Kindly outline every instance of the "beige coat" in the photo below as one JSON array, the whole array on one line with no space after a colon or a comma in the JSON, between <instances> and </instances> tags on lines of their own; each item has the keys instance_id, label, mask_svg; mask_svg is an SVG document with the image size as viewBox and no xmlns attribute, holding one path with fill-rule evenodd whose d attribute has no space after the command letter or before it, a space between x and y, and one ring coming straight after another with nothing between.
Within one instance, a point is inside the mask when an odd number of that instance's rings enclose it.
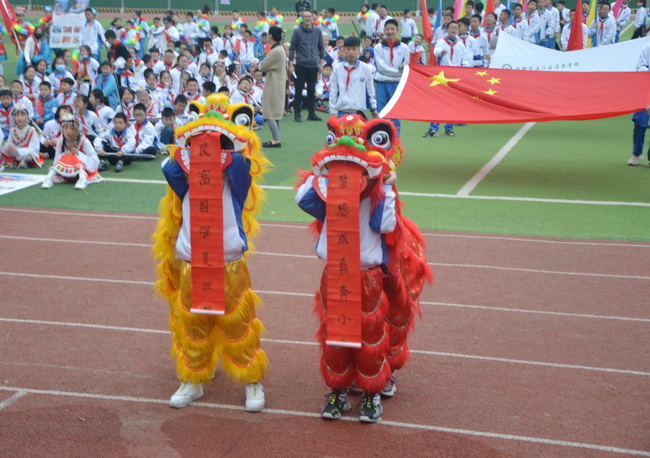
<instances>
[{"instance_id":1,"label":"beige coat","mask_svg":"<svg viewBox=\"0 0 650 458\"><path fill-rule=\"evenodd\" d=\"M265 119L280 120L283 118L285 103L286 83L287 79L286 64L286 55L284 46L280 45L273 48L259 65L259 69L266 74L262 99L262 114Z\"/></svg>"}]
</instances>

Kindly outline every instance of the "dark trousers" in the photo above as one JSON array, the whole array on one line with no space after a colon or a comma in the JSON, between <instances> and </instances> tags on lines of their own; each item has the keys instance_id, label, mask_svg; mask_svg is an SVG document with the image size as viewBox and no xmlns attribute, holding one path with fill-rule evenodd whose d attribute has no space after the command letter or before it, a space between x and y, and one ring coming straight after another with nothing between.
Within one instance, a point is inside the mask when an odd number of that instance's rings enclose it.
<instances>
[{"instance_id":1,"label":"dark trousers","mask_svg":"<svg viewBox=\"0 0 650 458\"><path fill-rule=\"evenodd\" d=\"M635 39L643 37L647 36L646 35L646 28L647 27L643 26L639 28L635 28L635 30L631 39Z\"/></svg>"},{"instance_id":2,"label":"dark trousers","mask_svg":"<svg viewBox=\"0 0 650 458\"><path fill-rule=\"evenodd\" d=\"M119 160L122 160L124 165L128 165L132 162L132 157L124 155L120 157L113 155L107 155L103 157L112 165L116 165ZM118 151L117 149L114 149L111 145L106 142L102 142L103 150L107 153L114 153ZM101 160L101 155L100 158Z\"/></svg>"},{"instance_id":3,"label":"dark trousers","mask_svg":"<svg viewBox=\"0 0 650 458\"><path fill-rule=\"evenodd\" d=\"M294 115L299 118L301 111L301 97L304 86L307 85L307 95L306 106L310 115L315 115L315 89L318 73L318 67L311 68L297 65L295 67L295 72L296 76L295 85L296 96L294 102Z\"/></svg>"},{"instance_id":4,"label":"dark trousers","mask_svg":"<svg viewBox=\"0 0 650 458\"><path fill-rule=\"evenodd\" d=\"M47 154L50 159L54 158L55 154L55 150L54 146L45 147L45 146L41 144L40 147L40 152L43 153Z\"/></svg>"}]
</instances>

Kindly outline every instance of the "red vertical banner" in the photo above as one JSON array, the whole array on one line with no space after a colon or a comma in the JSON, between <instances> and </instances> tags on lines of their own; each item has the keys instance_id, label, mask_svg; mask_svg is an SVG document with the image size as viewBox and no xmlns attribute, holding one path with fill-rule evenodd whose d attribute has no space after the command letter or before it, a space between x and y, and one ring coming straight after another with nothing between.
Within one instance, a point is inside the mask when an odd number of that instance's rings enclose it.
<instances>
[{"instance_id":1,"label":"red vertical banner","mask_svg":"<svg viewBox=\"0 0 650 458\"><path fill-rule=\"evenodd\" d=\"M359 215L362 167L354 163L339 161L329 163L326 210L327 220L327 333L326 345L357 348L361 348L361 324L362 294L360 253Z\"/></svg>"},{"instance_id":2,"label":"red vertical banner","mask_svg":"<svg viewBox=\"0 0 650 458\"><path fill-rule=\"evenodd\" d=\"M212 132L195 135L191 140L189 181L190 195L190 234L192 250L191 254L192 272L192 313L202 314L223 315L225 311L224 246L223 239L223 223L222 156L219 133Z\"/></svg>"}]
</instances>

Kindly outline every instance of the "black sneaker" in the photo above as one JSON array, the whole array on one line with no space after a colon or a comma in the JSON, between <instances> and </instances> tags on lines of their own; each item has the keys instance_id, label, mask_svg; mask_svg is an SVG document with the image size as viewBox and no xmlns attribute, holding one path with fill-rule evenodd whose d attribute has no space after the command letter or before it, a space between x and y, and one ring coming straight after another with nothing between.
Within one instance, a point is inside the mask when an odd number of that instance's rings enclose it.
<instances>
[{"instance_id":1,"label":"black sneaker","mask_svg":"<svg viewBox=\"0 0 650 458\"><path fill-rule=\"evenodd\" d=\"M395 395L396 391L396 383L397 381L393 374L387 381L383 389L380 394L385 397L392 397Z\"/></svg>"},{"instance_id":2,"label":"black sneaker","mask_svg":"<svg viewBox=\"0 0 650 458\"><path fill-rule=\"evenodd\" d=\"M298 123L301 123L302 121L302 117L300 115L296 115L294 118L294 121Z\"/></svg>"},{"instance_id":3,"label":"black sneaker","mask_svg":"<svg viewBox=\"0 0 650 458\"><path fill-rule=\"evenodd\" d=\"M343 389L341 390L334 390L328 397L327 403L326 403L321 412L321 416L324 418L333 420L341 418L342 413L351 409L351 405L348 398L347 390Z\"/></svg>"},{"instance_id":4,"label":"black sneaker","mask_svg":"<svg viewBox=\"0 0 650 458\"><path fill-rule=\"evenodd\" d=\"M430 129L422 134L422 137L439 137L438 132L432 129Z\"/></svg>"},{"instance_id":5,"label":"black sneaker","mask_svg":"<svg viewBox=\"0 0 650 458\"><path fill-rule=\"evenodd\" d=\"M322 119L315 114L309 114L309 117L308 115L307 120L312 121L322 121Z\"/></svg>"},{"instance_id":6,"label":"black sneaker","mask_svg":"<svg viewBox=\"0 0 650 458\"><path fill-rule=\"evenodd\" d=\"M364 393L362 397L360 405L359 420L362 422L367 422L372 423L380 421L383 410L381 404L381 396L377 393Z\"/></svg>"},{"instance_id":7,"label":"black sneaker","mask_svg":"<svg viewBox=\"0 0 650 458\"><path fill-rule=\"evenodd\" d=\"M109 168L108 162L105 160L101 160L98 167L98 171L102 172L108 170Z\"/></svg>"},{"instance_id":8,"label":"black sneaker","mask_svg":"<svg viewBox=\"0 0 650 458\"><path fill-rule=\"evenodd\" d=\"M454 131L450 130L446 130L445 133L445 135L454 137L455 135Z\"/></svg>"},{"instance_id":9,"label":"black sneaker","mask_svg":"<svg viewBox=\"0 0 650 458\"><path fill-rule=\"evenodd\" d=\"M124 165L122 160L118 160L116 165L115 168L115 172L118 173L122 172L123 170Z\"/></svg>"}]
</instances>

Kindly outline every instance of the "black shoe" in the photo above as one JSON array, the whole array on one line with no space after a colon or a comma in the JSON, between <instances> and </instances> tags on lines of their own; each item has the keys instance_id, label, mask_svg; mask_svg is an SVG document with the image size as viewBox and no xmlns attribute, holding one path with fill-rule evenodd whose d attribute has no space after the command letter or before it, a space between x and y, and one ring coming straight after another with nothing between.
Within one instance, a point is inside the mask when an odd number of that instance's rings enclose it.
<instances>
[{"instance_id":1,"label":"black shoe","mask_svg":"<svg viewBox=\"0 0 650 458\"><path fill-rule=\"evenodd\" d=\"M116 165L115 168L115 172L117 173L121 173L123 170L124 165L122 160L118 160Z\"/></svg>"},{"instance_id":2,"label":"black shoe","mask_svg":"<svg viewBox=\"0 0 650 458\"><path fill-rule=\"evenodd\" d=\"M455 135L454 131L450 130L446 130L445 133L445 135L454 137Z\"/></svg>"},{"instance_id":3,"label":"black shoe","mask_svg":"<svg viewBox=\"0 0 650 458\"><path fill-rule=\"evenodd\" d=\"M328 397L327 403L326 403L321 412L321 416L324 418L333 420L341 418L342 413L351 409L351 405L349 401L347 391L343 389L341 390L334 390Z\"/></svg>"},{"instance_id":4,"label":"black shoe","mask_svg":"<svg viewBox=\"0 0 650 458\"><path fill-rule=\"evenodd\" d=\"M298 123L301 123L302 121L302 117L300 115L296 115L294 118L294 121Z\"/></svg>"},{"instance_id":5,"label":"black shoe","mask_svg":"<svg viewBox=\"0 0 650 458\"><path fill-rule=\"evenodd\" d=\"M309 114L309 117L308 115L307 120L312 121L322 121L322 119L315 114L311 113L313 114Z\"/></svg>"},{"instance_id":6,"label":"black shoe","mask_svg":"<svg viewBox=\"0 0 650 458\"><path fill-rule=\"evenodd\" d=\"M438 132L432 129L430 129L422 134L422 137L438 137Z\"/></svg>"},{"instance_id":7,"label":"black shoe","mask_svg":"<svg viewBox=\"0 0 650 458\"><path fill-rule=\"evenodd\" d=\"M98 171L102 172L108 170L109 168L108 162L105 160L101 160L98 167Z\"/></svg>"},{"instance_id":8,"label":"black shoe","mask_svg":"<svg viewBox=\"0 0 650 458\"><path fill-rule=\"evenodd\" d=\"M381 396L377 393L363 393L360 405L359 420L362 422L367 422L372 423L380 421L382 419L381 415L383 411L381 404Z\"/></svg>"}]
</instances>

